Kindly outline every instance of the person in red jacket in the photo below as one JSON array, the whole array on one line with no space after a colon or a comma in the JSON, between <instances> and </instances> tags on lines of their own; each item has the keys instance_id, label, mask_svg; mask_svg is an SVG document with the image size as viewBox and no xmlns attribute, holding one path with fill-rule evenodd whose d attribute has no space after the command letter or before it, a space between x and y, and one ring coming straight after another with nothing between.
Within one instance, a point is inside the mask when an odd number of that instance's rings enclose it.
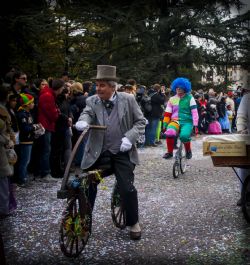
<instances>
[{"instance_id":1,"label":"person in red jacket","mask_svg":"<svg viewBox=\"0 0 250 265\"><path fill-rule=\"evenodd\" d=\"M55 132L55 125L60 113L59 109L56 104L56 97L62 92L64 85L64 81L61 79L56 79L52 81L52 88L46 87L42 90L40 92L38 103L38 122L42 124L45 129L45 134L40 137L40 145L41 149L40 158L40 176L42 181L52 181L56 180L50 174L51 171L50 166L51 139L52 132Z\"/></svg>"}]
</instances>

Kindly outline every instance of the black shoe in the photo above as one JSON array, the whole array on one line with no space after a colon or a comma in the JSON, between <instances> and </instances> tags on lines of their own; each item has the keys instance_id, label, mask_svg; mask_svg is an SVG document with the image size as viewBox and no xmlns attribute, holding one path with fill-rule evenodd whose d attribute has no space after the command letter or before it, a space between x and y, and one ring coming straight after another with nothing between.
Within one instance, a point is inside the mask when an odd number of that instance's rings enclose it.
<instances>
[{"instance_id":1,"label":"black shoe","mask_svg":"<svg viewBox=\"0 0 250 265\"><path fill-rule=\"evenodd\" d=\"M17 183L17 186L22 188L26 188L31 186L31 183L27 182L21 182Z\"/></svg>"},{"instance_id":2,"label":"black shoe","mask_svg":"<svg viewBox=\"0 0 250 265\"><path fill-rule=\"evenodd\" d=\"M169 159L173 157L173 153L165 153L163 157L165 159Z\"/></svg>"},{"instance_id":3,"label":"black shoe","mask_svg":"<svg viewBox=\"0 0 250 265\"><path fill-rule=\"evenodd\" d=\"M154 143L149 146L153 147L155 147L159 146L155 143Z\"/></svg>"},{"instance_id":4,"label":"black shoe","mask_svg":"<svg viewBox=\"0 0 250 265\"><path fill-rule=\"evenodd\" d=\"M237 202L237 206L240 206L241 208L242 204L242 199L240 198Z\"/></svg>"},{"instance_id":5,"label":"black shoe","mask_svg":"<svg viewBox=\"0 0 250 265\"><path fill-rule=\"evenodd\" d=\"M187 159L191 159L192 157L192 151L191 150L186 152L186 157Z\"/></svg>"}]
</instances>

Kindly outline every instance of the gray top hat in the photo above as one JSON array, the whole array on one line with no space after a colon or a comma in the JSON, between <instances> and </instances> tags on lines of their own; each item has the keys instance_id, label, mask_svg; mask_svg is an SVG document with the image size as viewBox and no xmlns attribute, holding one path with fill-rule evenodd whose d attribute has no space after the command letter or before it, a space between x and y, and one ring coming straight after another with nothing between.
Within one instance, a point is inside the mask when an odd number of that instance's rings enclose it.
<instances>
[{"instance_id":1,"label":"gray top hat","mask_svg":"<svg viewBox=\"0 0 250 265\"><path fill-rule=\"evenodd\" d=\"M92 78L94 80L101 80L114 81L118 81L119 79L120 78L116 77L116 66L106 65L97 65L97 76Z\"/></svg>"}]
</instances>

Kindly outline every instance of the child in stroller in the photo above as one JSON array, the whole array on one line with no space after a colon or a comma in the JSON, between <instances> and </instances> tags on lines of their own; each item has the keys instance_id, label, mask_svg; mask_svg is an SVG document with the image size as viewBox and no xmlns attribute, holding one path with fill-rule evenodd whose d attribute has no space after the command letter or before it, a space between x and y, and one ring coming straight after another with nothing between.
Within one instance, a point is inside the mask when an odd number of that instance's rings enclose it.
<instances>
[{"instance_id":1,"label":"child in stroller","mask_svg":"<svg viewBox=\"0 0 250 265\"><path fill-rule=\"evenodd\" d=\"M217 119L218 118L218 114L216 104L212 104L214 103L208 105L207 119L208 121L208 134L222 134L222 131L221 126Z\"/></svg>"}]
</instances>

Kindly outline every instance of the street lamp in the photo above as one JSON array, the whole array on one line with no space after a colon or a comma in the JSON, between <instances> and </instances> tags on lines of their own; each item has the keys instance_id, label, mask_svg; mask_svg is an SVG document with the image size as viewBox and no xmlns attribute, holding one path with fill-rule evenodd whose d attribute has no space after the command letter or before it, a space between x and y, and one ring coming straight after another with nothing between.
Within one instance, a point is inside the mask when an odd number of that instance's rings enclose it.
<instances>
[{"instance_id":1,"label":"street lamp","mask_svg":"<svg viewBox=\"0 0 250 265\"><path fill-rule=\"evenodd\" d=\"M65 69L63 69L67 72L69 71L70 61L71 63L71 58L74 52L75 52L75 48L71 46L71 48L70 46L67 50L66 48L65 64Z\"/></svg>"}]
</instances>

